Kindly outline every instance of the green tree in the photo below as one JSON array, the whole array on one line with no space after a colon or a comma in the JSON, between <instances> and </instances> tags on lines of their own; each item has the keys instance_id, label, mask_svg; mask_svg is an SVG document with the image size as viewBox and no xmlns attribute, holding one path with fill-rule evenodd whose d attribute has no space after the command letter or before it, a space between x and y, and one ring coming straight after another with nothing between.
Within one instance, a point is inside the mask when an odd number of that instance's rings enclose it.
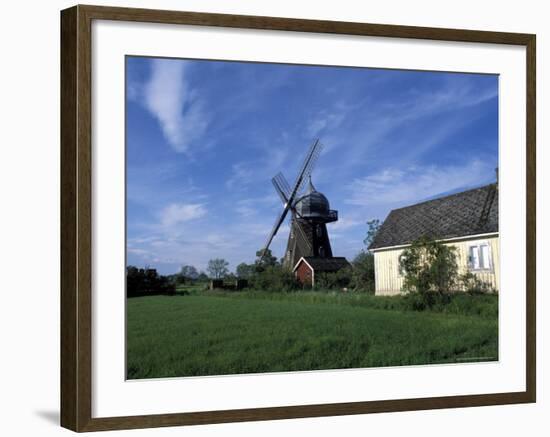
<instances>
[{"instance_id":1,"label":"green tree","mask_svg":"<svg viewBox=\"0 0 550 437\"><path fill-rule=\"evenodd\" d=\"M353 278L353 271L351 267L347 267L339 270L335 272L331 272L317 273L315 276L315 288L320 289L325 289L340 290L348 287L351 285Z\"/></svg>"},{"instance_id":2,"label":"green tree","mask_svg":"<svg viewBox=\"0 0 550 437\"><path fill-rule=\"evenodd\" d=\"M202 271L198 274L197 281L198 282L208 282L209 278L207 274L203 271Z\"/></svg>"},{"instance_id":3,"label":"green tree","mask_svg":"<svg viewBox=\"0 0 550 437\"><path fill-rule=\"evenodd\" d=\"M254 289L258 290L276 292L284 292L296 290L299 286L294 274L289 270L278 264L270 266L267 266L255 274L251 279L251 284Z\"/></svg>"},{"instance_id":4,"label":"green tree","mask_svg":"<svg viewBox=\"0 0 550 437\"><path fill-rule=\"evenodd\" d=\"M238 278L244 279L248 279L254 274L255 270L255 265L246 264L244 262L237 265L236 270L236 274Z\"/></svg>"},{"instance_id":5,"label":"green tree","mask_svg":"<svg viewBox=\"0 0 550 437\"><path fill-rule=\"evenodd\" d=\"M197 270L194 266L190 265L185 265L183 266L182 266L179 274L182 277L189 280L196 280L198 276L199 275Z\"/></svg>"},{"instance_id":6,"label":"green tree","mask_svg":"<svg viewBox=\"0 0 550 437\"><path fill-rule=\"evenodd\" d=\"M368 248L373 241L381 227L381 224L379 219L373 219L369 221L367 221L368 230L365 238L363 241L367 248Z\"/></svg>"},{"instance_id":7,"label":"green tree","mask_svg":"<svg viewBox=\"0 0 550 437\"><path fill-rule=\"evenodd\" d=\"M353 269L351 286L352 285L354 289L370 292L374 292L375 286L374 254L363 250L356 255L352 262Z\"/></svg>"},{"instance_id":8,"label":"green tree","mask_svg":"<svg viewBox=\"0 0 550 437\"><path fill-rule=\"evenodd\" d=\"M237 279L237 277L234 273L230 272L224 276L224 279L229 281L233 281Z\"/></svg>"},{"instance_id":9,"label":"green tree","mask_svg":"<svg viewBox=\"0 0 550 437\"><path fill-rule=\"evenodd\" d=\"M256 270L259 271L269 266L273 266L277 265L277 259L272 253L270 249L265 250L261 249L255 253L257 258L255 262Z\"/></svg>"},{"instance_id":10,"label":"green tree","mask_svg":"<svg viewBox=\"0 0 550 437\"><path fill-rule=\"evenodd\" d=\"M178 273L173 276L173 280L177 283L183 284L189 282L196 281L199 275L198 271L194 266L188 265L183 265Z\"/></svg>"},{"instance_id":11,"label":"green tree","mask_svg":"<svg viewBox=\"0 0 550 437\"><path fill-rule=\"evenodd\" d=\"M456 252L456 248L445 245L426 236L416 240L407 248L402 252L399 258L399 266L401 274L404 275L404 283L403 287L406 291L419 293L423 295L432 294L437 294L442 295L456 288L458 277L458 269Z\"/></svg>"},{"instance_id":12,"label":"green tree","mask_svg":"<svg viewBox=\"0 0 550 437\"><path fill-rule=\"evenodd\" d=\"M225 277L228 273L228 269L229 263L225 259L218 258L209 260L207 268L208 273L212 279L221 279Z\"/></svg>"}]
</instances>

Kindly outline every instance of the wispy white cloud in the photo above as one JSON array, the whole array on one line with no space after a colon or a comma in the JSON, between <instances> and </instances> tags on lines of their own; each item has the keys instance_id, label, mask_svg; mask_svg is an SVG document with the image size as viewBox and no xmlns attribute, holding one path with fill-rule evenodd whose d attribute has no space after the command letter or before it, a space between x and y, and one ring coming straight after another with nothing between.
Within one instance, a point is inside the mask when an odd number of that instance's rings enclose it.
<instances>
[{"instance_id":1,"label":"wispy white cloud","mask_svg":"<svg viewBox=\"0 0 550 437\"><path fill-rule=\"evenodd\" d=\"M192 220L200 218L206 215L207 211L203 204L171 204L162 210L160 216L160 225L166 228L171 227Z\"/></svg>"},{"instance_id":2,"label":"wispy white cloud","mask_svg":"<svg viewBox=\"0 0 550 437\"><path fill-rule=\"evenodd\" d=\"M204 203L208 195L196 185L193 178L186 170L183 157L169 161L161 162L152 161L142 165L133 165L127 167L127 199L131 202L157 211L168 204L172 203L178 199L186 199L186 203Z\"/></svg>"},{"instance_id":3,"label":"wispy white cloud","mask_svg":"<svg viewBox=\"0 0 550 437\"><path fill-rule=\"evenodd\" d=\"M275 144L276 145L261 147L260 156L257 161L244 161L238 162L232 165L232 171L230 177L227 179L225 184L228 189L232 190L244 188L252 184L256 184L260 183L269 184L272 177L278 172L285 169L285 164L289 156L289 148L281 145Z\"/></svg>"},{"instance_id":4,"label":"wispy white cloud","mask_svg":"<svg viewBox=\"0 0 550 437\"><path fill-rule=\"evenodd\" d=\"M250 219L263 213L267 210L270 210L277 206L281 205L281 202L274 192L268 191L266 195L235 200L233 210L242 217L240 219Z\"/></svg>"},{"instance_id":5,"label":"wispy white cloud","mask_svg":"<svg viewBox=\"0 0 550 437\"><path fill-rule=\"evenodd\" d=\"M479 160L474 160L464 165L433 166L415 166L404 168L387 168L362 178L356 178L348 187L351 195L345 202L349 204L362 206L388 204L400 204L404 206L410 203L432 197L438 194L475 186L494 180L494 168L487 162Z\"/></svg>"},{"instance_id":6,"label":"wispy white cloud","mask_svg":"<svg viewBox=\"0 0 550 437\"><path fill-rule=\"evenodd\" d=\"M225 228L222 232L207 226L193 224L193 227L181 226L179 232L158 229L154 237L145 238L133 238L128 240L128 253L131 261L143 265L170 265L170 269L174 271L183 264L191 264L202 270L206 268L208 261L213 258L224 258L230 262L230 268L234 269L239 262L252 262L255 256L255 252L260 249L269 230L269 226L259 223L252 223L245 225L231 225Z\"/></svg>"},{"instance_id":7,"label":"wispy white cloud","mask_svg":"<svg viewBox=\"0 0 550 437\"><path fill-rule=\"evenodd\" d=\"M204 233L205 234L194 231L175 234L159 234L147 241L139 242L132 240L128 240L128 254L143 264L173 265L175 269L184 264L191 264L202 270L205 269L209 259L216 257L226 257L226 254L236 250L238 245L231 237L216 232Z\"/></svg>"},{"instance_id":8,"label":"wispy white cloud","mask_svg":"<svg viewBox=\"0 0 550 437\"><path fill-rule=\"evenodd\" d=\"M144 87L143 94L145 106L158 121L166 139L174 150L178 152L187 152L192 144L202 136L206 130L209 120L204 109L204 105L198 97L197 93L192 90L186 77L187 73L186 64L178 60L154 59L151 63L151 76L149 81Z\"/></svg>"},{"instance_id":9,"label":"wispy white cloud","mask_svg":"<svg viewBox=\"0 0 550 437\"><path fill-rule=\"evenodd\" d=\"M445 111L461 109L476 106L494 98L498 97L498 88L489 88L481 90L474 87L470 81L466 80L459 81L453 80L446 85L429 91L413 88L396 100L382 103L378 109L387 114L394 114L395 118L404 120L417 119Z\"/></svg>"},{"instance_id":10,"label":"wispy white cloud","mask_svg":"<svg viewBox=\"0 0 550 437\"><path fill-rule=\"evenodd\" d=\"M247 218L258 214L258 212L257 208L254 208L250 206L244 205L240 204L242 205L237 205L235 208L235 212L244 218Z\"/></svg>"},{"instance_id":11,"label":"wispy white cloud","mask_svg":"<svg viewBox=\"0 0 550 437\"><path fill-rule=\"evenodd\" d=\"M126 89L126 97L130 100L135 102L139 102L139 101L142 97L142 92L143 92L142 88L141 83L138 82L129 78L127 78Z\"/></svg>"},{"instance_id":12,"label":"wispy white cloud","mask_svg":"<svg viewBox=\"0 0 550 437\"><path fill-rule=\"evenodd\" d=\"M402 152L392 158L400 163L407 163L415 160L436 147L479 118L480 114L474 110L479 105L498 97L498 88L494 87L479 89L468 79L458 80L454 79L430 90L420 90L413 88L401 94L396 93L391 99L374 103L366 99L361 104L344 106L336 104L332 108L326 109L326 113L337 113L342 117L342 121L320 132L322 136L321 140L326 145L325 154L338 150L339 156L335 157L341 164L338 172L345 174L367 159L372 162L372 157L389 148ZM415 132L411 126L435 116L439 116L447 112L446 118L420 132ZM404 132L400 139L395 137L395 132ZM464 109L472 109L469 113ZM388 145L389 137L392 142Z\"/></svg>"},{"instance_id":13,"label":"wispy white cloud","mask_svg":"<svg viewBox=\"0 0 550 437\"><path fill-rule=\"evenodd\" d=\"M247 185L254 180L256 174L253 167L245 162L239 162L232 165L232 171L231 175L227 180L225 184L227 188L232 189L240 186Z\"/></svg>"},{"instance_id":14,"label":"wispy white cloud","mask_svg":"<svg viewBox=\"0 0 550 437\"><path fill-rule=\"evenodd\" d=\"M131 247L129 243L127 247L127 252L130 254L137 255L135 256L142 257L146 257L148 256L150 252L148 250L132 247Z\"/></svg>"},{"instance_id":15,"label":"wispy white cloud","mask_svg":"<svg viewBox=\"0 0 550 437\"><path fill-rule=\"evenodd\" d=\"M311 119L309 123L306 127L306 131L310 138L316 137L328 131L336 129L342 124L346 114L346 109L339 106L335 106L334 111L321 110L315 117Z\"/></svg>"},{"instance_id":16,"label":"wispy white cloud","mask_svg":"<svg viewBox=\"0 0 550 437\"><path fill-rule=\"evenodd\" d=\"M330 230L336 232L340 232L345 231L358 226L365 226L366 221L363 219L353 218L349 216L345 217L339 217L339 220L335 222L330 224Z\"/></svg>"}]
</instances>

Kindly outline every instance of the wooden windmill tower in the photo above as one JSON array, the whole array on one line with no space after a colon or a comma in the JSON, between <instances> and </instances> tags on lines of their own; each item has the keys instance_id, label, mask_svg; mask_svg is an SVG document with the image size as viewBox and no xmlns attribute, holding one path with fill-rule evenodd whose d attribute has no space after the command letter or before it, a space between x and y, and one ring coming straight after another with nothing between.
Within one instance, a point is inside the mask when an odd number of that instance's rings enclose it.
<instances>
[{"instance_id":1,"label":"wooden windmill tower","mask_svg":"<svg viewBox=\"0 0 550 437\"><path fill-rule=\"evenodd\" d=\"M271 180L283 204L283 209L277 219L264 247L265 254L273 239L289 212L291 213L290 233L288 239L287 247L283 261L284 266L290 269L294 268L302 257L316 259L334 259L327 230L326 223L338 221L338 211L330 209L329 201L324 195L315 189L311 180L312 171L323 147L317 139L310 147L292 188L288 183L282 173L279 173Z\"/></svg>"}]
</instances>

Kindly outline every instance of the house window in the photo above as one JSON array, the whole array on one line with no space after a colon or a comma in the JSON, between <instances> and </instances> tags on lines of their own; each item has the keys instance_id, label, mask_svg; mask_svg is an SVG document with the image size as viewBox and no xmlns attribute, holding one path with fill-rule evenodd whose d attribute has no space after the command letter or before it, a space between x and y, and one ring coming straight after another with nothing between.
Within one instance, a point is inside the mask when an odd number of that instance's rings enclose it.
<instances>
[{"instance_id":1,"label":"house window","mask_svg":"<svg viewBox=\"0 0 550 437\"><path fill-rule=\"evenodd\" d=\"M488 243L479 243L481 244L470 245L469 250L468 262L470 270L486 270L491 269L491 256L490 249Z\"/></svg>"},{"instance_id":2,"label":"house window","mask_svg":"<svg viewBox=\"0 0 550 437\"><path fill-rule=\"evenodd\" d=\"M398 273L398 277L405 277L406 275L406 271L404 267L402 267L398 262L397 269Z\"/></svg>"},{"instance_id":3,"label":"house window","mask_svg":"<svg viewBox=\"0 0 550 437\"><path fill-rule=\"evenodd\" d=\"M405 267L401 265L401 254L404 252L400 251L396 256L396 262L398 274L398 277L404 278L407 274ZM389 262L392 263L392 261Z\"/></svg>"}]
</instances>

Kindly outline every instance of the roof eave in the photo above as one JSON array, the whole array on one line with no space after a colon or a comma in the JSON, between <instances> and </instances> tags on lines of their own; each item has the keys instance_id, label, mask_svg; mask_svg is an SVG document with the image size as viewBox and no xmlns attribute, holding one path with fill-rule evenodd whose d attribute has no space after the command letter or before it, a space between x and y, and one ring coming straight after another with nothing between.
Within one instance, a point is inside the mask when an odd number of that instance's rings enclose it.
<instances>
[{"instance_id":1,"label":"roof eave","mask_svg":"<svg viewBox=\"0 0 550 437\"><path fill-rule=\"evenodd\" d=\"M298 260L298 261L294 267L292 271L293 272L295 272L302 260L312 271L314 270L312 266L307 262L303 256Z\"/></svg>"},{"instance_id":2,"label":"roof eave","mask_svg":"<svg viewBox=\"0 0 550 437\"><path fill-rule=\"evenodd\" d=\"M436 241L443 242L447 242L460 241L478 238L494 236L500 233L497 231L487 233L466 235L466 236L454 237L439 239L434 240ZM373 248L372 249L370 245L368 249L371 252L376 252L381 251L392 250L409 247L413 243L403 243L405 244L400 244L389 246L384 246Z\"/></svg>"}]
</instances>

